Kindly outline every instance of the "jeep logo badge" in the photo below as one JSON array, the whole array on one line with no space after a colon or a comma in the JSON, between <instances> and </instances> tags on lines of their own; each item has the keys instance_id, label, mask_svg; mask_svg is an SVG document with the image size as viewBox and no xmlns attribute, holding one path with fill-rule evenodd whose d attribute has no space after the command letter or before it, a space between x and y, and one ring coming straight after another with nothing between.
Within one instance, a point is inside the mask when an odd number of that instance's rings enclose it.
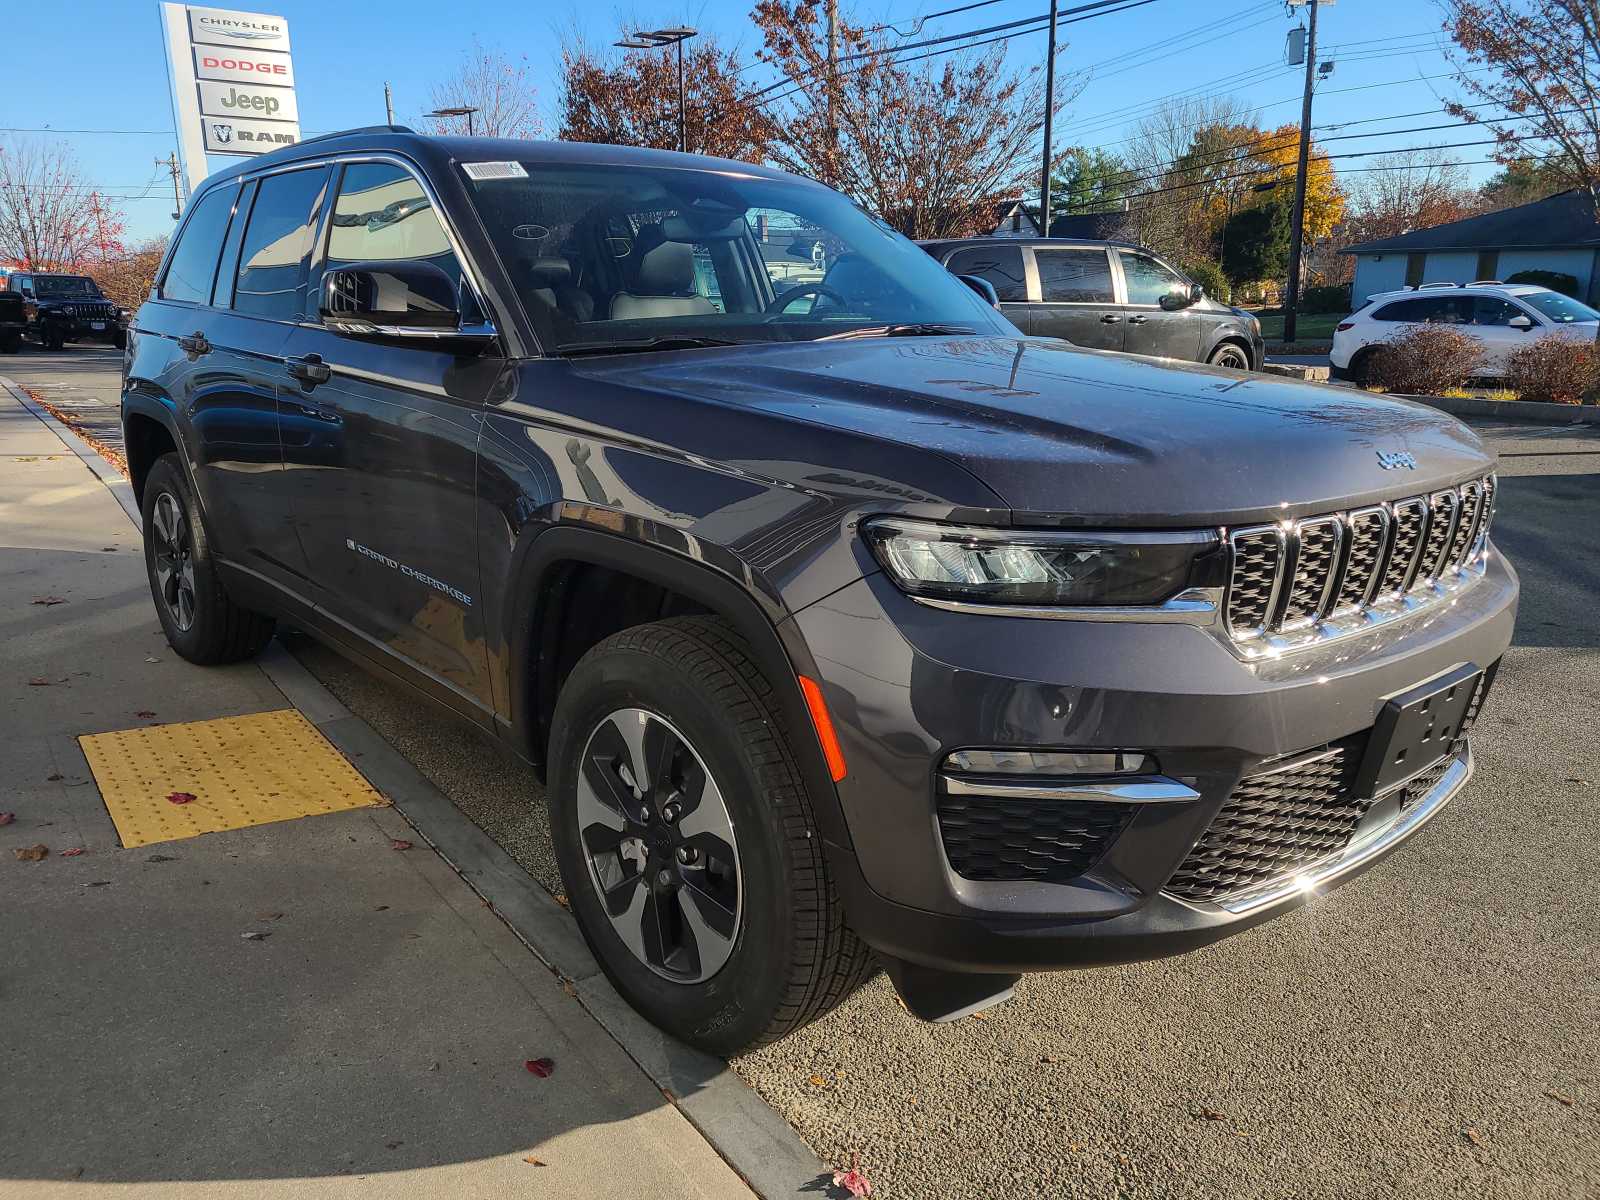
<instances>
[{"instance_id":1,"label":"jeep logo badge","mask_svg":"<svg viewBox=\"0 0 1600 1200\"><path fill-rule=\"evenodd\" d=\"M1377 454L1380 467L1385 470L1393 470L1400 469L1413 470L1419 465L1413 454L1401 451L1395 452L1380 451Z\"/></svg>"}]
</instances>

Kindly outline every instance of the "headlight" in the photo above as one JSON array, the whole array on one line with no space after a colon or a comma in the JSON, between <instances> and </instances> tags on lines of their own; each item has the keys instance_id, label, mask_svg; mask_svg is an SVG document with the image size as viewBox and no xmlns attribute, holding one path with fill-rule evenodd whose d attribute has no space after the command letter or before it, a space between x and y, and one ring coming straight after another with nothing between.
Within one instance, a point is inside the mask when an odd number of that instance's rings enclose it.
<instances>
[{"instance_id":1,"label":"headlight","mask_svg":"<svg viewBox=\"0 0 1600 1200\"><path fill-rule=\"evenodd\" d=\"M1213 532L1126 532L1020 531L876 517L863 527L877 560L903 590L913 595L983 603L1040 606L1154 606L1193 586L1221 586L1223 557L1218 537Z\"/></svg>"}]
</instances>

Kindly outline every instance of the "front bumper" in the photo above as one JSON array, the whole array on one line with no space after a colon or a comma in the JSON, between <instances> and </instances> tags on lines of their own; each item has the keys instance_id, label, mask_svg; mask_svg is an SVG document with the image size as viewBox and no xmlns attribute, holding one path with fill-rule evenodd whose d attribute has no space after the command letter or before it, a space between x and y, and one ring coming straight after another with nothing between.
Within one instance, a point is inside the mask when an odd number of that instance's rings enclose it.
<instances>
[{"instance_id":1,"label":"front bumper","mask_svg":"<svg viewBox=\"0 0 1600 1200\"><path fill-rule=\"evenodd\" d=\"M1486 668L1498 661L1510 640L1517 595L1516 575L1492 550L1484 577L1440 608L1367 634L1266 661L1242 662L1209 630L1186 624L1054 621L939 611L909 600L883 576L868 576L794 617L814 655L849 770L838 789L852 845L828 847L852 926L882 953L944 971L1013 972L1140 960L1188 950L1268 919L1357 874L1409 837L1459 789L1471 769L1469 753L1401 814L1375 808L1346 846L1286 878L1258 880L1243 890L1199 903L1182 900L1166 886L1242 780L1270 760L1363 735L1387 699L1468 661ZM1187 802L1138 805L1090 865L1075 876L1051 880L970 878L955 871L940 821L939 763L953 749L985 746L1139 750L1156 756L1161 774L1194 794Z\"/></svg>"}]
</instances>

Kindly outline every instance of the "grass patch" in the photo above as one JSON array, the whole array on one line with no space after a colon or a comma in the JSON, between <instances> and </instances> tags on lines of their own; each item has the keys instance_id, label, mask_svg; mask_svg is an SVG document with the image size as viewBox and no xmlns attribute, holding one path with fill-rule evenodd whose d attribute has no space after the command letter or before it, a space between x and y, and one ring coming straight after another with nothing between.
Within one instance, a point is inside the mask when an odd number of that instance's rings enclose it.
<instances>
[{"instance_id":1,"label":"grass patch","mask_svg":"<svg viewBox=\"0 0 1600 1200\"><path fill-rule=\"evenodd\" d=\"M1330 341L1337 325L1344 317L1339 314L1298 314L1297 319L1297 341ZM1283 330L1283 313L1277 310L1260 310L1253 313L1260 321L1264 339L1270 342L1281 341Z\"/></svg>"}]
</instances>

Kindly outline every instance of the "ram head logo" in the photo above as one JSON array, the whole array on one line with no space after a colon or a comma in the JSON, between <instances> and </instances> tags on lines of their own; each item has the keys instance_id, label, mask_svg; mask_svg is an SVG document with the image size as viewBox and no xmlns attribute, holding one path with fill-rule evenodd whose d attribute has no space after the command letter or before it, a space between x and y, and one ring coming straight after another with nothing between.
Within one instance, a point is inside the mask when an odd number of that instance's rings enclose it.
<instances>
[{"instance_id":1,"label":"ram head logo","mask_svg":"<svg viewBox=\"0 0 1600 1200\"><path fill-rule=\"evenodd\" d=\"M227 144L231 142L233 138L233 127L231 124L217 123L213 123L212 127L215 138L219 144Z\"/></svg>"}]
</instances>

